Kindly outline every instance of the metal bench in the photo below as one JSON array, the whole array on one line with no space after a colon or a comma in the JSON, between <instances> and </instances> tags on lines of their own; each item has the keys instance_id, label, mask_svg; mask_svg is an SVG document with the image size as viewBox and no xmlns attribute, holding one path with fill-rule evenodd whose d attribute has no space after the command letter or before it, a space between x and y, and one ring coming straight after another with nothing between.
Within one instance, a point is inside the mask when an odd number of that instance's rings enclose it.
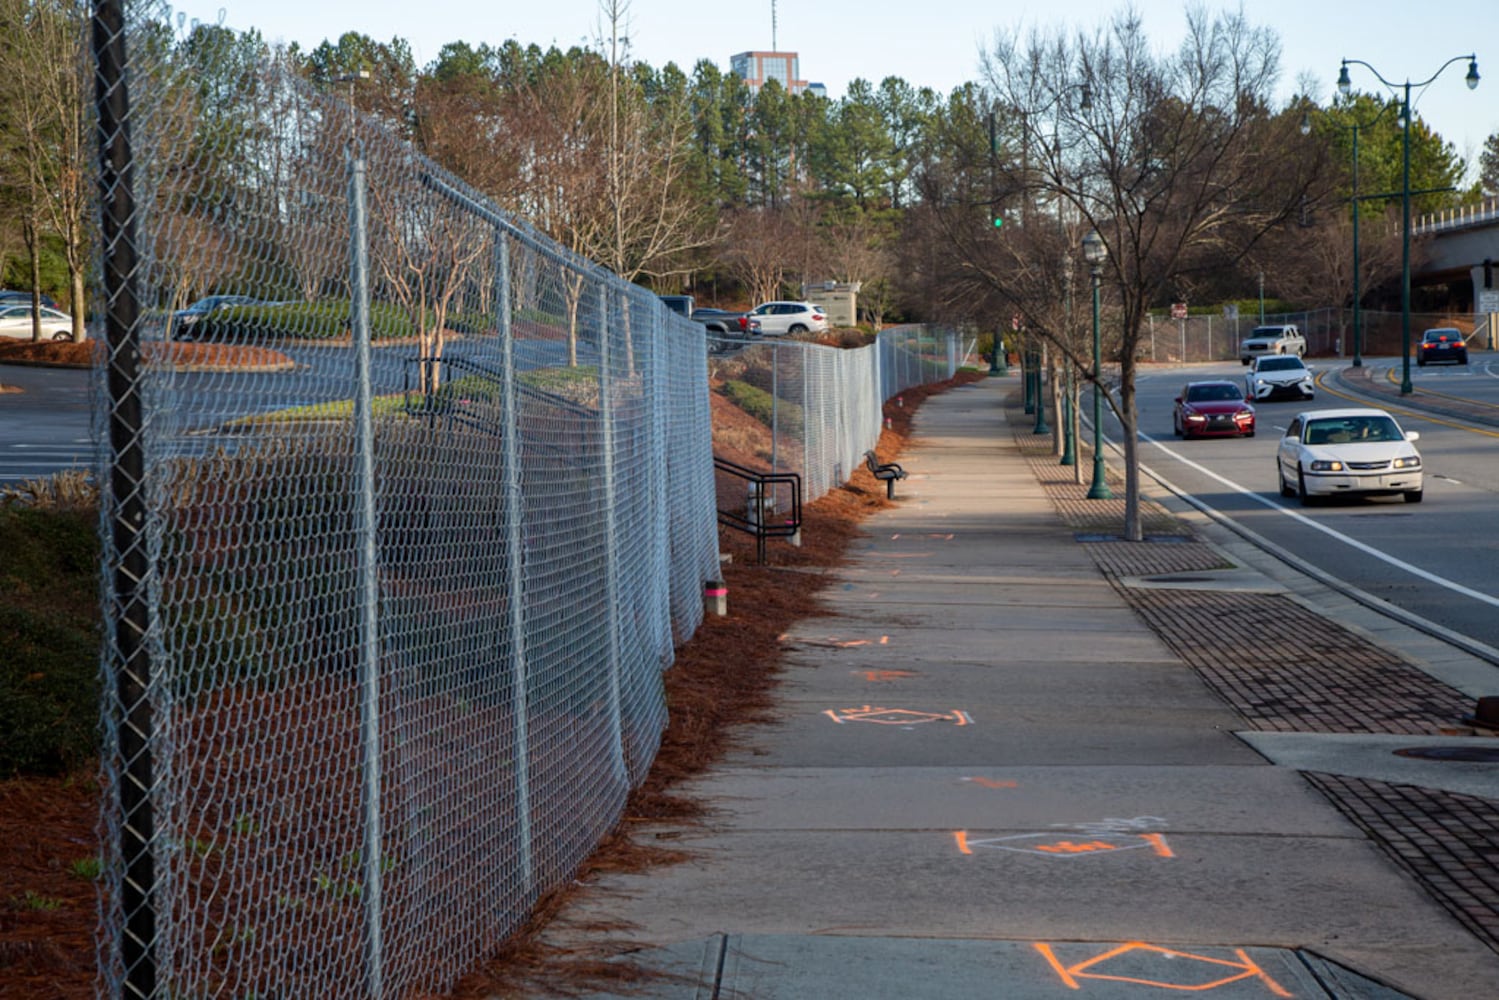
<instances>
[{"instance_id":1,"label":"metal bench","mask_svg":"<svg viewBox=\"0 0 1499 1000\"><path fill-rule=\"evenodd\" d=\"M886 483L888 499L895 499L895 485L896 481L906 478L908 473L897 463L880 463L874 450L867 450L864 455L867 468L876 479Z\"/></svg>"}]
</instances>

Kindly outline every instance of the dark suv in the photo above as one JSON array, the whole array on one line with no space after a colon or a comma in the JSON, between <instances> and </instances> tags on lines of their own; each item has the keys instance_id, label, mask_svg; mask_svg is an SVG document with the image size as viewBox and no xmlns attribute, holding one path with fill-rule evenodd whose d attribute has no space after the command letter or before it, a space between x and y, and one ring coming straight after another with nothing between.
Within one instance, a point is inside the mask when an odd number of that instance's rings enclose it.
<instances>
[{"instance_id":1,"label":"dark suv","mask_svg":"<svg viewBox=\"0 0 1499 1000\"><path fill-rule=\"evenodd\" d=\"M1430 362L1449 361L1455 364L1466 365L1468 361L1466 343L1460 331L1455 328L1437 328L1426 330L1418 347L1416 359L1418 366L1423 366Z\"/></svg>"}]
</instances>

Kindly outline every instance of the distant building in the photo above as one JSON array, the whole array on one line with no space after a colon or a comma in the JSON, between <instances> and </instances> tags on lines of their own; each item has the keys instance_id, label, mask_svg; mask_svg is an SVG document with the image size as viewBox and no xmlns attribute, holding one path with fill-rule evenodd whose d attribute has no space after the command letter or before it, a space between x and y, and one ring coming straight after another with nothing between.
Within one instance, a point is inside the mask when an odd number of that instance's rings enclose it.
<instances>
[{"instance_id":1,"label":"distant building","mask_svg":"<svg viewBox=\"0 0 1499 1000\"><path fill-rule=\"evenodd\" d=\"M768 81L774 79L792 95L808 92L820 97L827 97L826 88L820 83L810 82L800 79L799 54L794 52L750 51L731 56L731 72L743 79L752 91L757 91Z\"/></svg>"}]
</instances>

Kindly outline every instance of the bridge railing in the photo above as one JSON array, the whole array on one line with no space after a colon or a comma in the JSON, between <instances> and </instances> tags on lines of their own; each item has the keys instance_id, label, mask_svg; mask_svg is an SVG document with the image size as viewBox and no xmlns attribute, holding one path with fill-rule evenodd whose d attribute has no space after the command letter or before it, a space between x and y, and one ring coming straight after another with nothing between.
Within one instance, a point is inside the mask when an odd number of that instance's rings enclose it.
<instances>
[{"instance_id":1,"label":"bridge railing","mask_svg":"<svg viewBox=\"0 0 1499 1000\"><path fill-rule=\"evenodd\" d=\"M1479 203L1419 216L1412 222L1412 232L1416 235L1428 234L1453 229L1499 222L1499 197L1491 197Z\"/></svg>"}]
</instances>

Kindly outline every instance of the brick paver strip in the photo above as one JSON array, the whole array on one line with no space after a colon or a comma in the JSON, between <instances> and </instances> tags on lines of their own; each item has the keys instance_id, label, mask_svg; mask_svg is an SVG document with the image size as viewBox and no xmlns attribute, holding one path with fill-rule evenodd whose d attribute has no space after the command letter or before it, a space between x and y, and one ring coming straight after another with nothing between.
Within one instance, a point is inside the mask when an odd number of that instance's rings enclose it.
<instances>
[{"instance_id":1,"label":"brick paver strip","mask_svg":"<svg viewBox=\"0 0 1499 1000\"><path fill-rule=\"evenodd\" d=\"M1123 483L1110 477L1114 500L1087 500L1087 486L1073 482L1073 468L1058 465L1050 437L1016 430L1015 441L1064 522L1078 532L1098 566L1152 630L1255 728L1276 731L1432 735L1454 726L1470 706L1467 697L1347 629L1285 596L1210 590L1140 588L1123 585L1122 578L1224 569L1218 550L1195 539L1190 528L1145 497L1139 501L1144 543L1113 541L1124 521ZM1499 952L1499 802L1434 790L1324 774L1306 774L1311 782L1477 937ZM1010 413L1011 427L1022 428L1023 417L1017 406Z\"/></svg>"},{"instance_id":2,"label":"brick paver strip","mask_svg":"<svg viewBox=\"0 0 1499 1000\"><path fill-rule=\"evenodd\" d=\"M1335 803L1344 815L1385 848L1394 860L1418 879L1454 917L1488 945L1499 952L1499 803L1486 799L1442 791L1320 773L1306 773L1306 777Z\"/></svg>"},{"instance_id":3,"label":"brick paver strip","mask_svg":"<svg viewBox=\"0 0 1499 1000\"><path fill-rule=\"evenodd\" d=\"M1280 595L1205 591L1122 588L1128 600L1156 634L1257 728L1274 731L1356 733L1436 734L1455 725L1471 706L1461 693L1345 628Z\"/></svg>"}]
</instances>

